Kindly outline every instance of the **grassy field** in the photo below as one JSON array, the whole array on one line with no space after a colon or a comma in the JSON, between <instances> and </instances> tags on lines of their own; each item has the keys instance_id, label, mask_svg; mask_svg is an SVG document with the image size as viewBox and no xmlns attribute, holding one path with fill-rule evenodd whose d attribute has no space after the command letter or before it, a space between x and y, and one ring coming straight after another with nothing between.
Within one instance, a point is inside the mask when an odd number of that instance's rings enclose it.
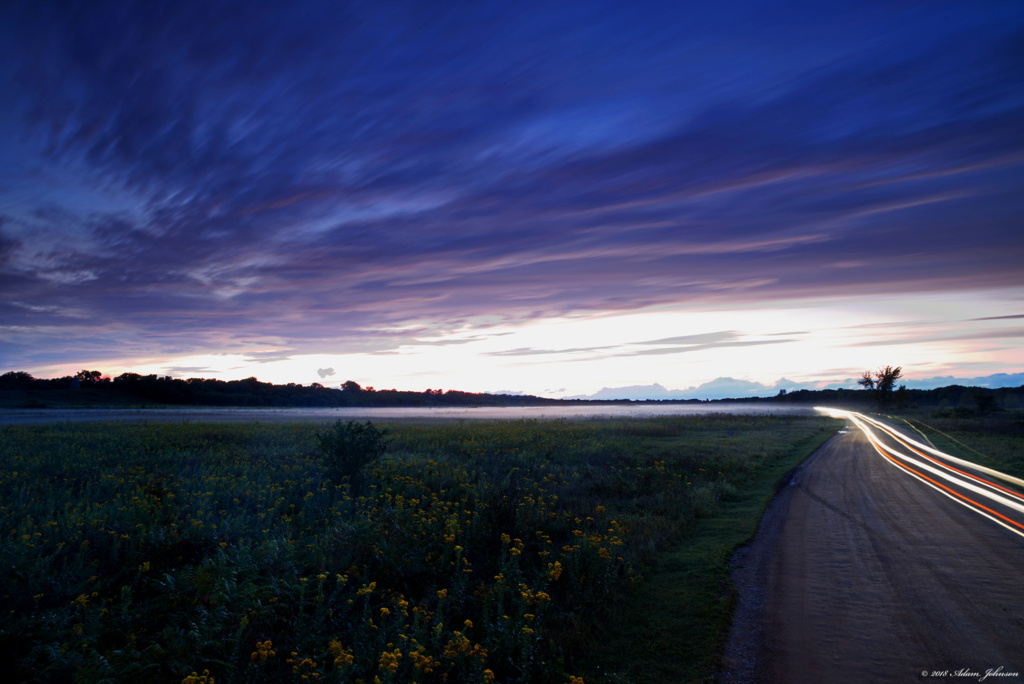
<instances>
[{"instance_id":1,"label":"grassy field","mask_svg":"<svg viewBox=\"0 0 1024 684\"><path fill-rule=\"evenodd\" d=\"M977 415L974 411L954 410L932 410L920 409L906 412L890 419L898 423L908 424L937 448L952 455L984 465L1018 477L1024 477L1024 410L1001 411L985 415Z\"/></svg>"},{"instance_id":2,"label":"grassy field","mask_svg":"<svg viewBox=\"0 0 1024 684\"><path fill-rule=\"evenodd\" d=\"M358 489L328 480L316 436L326 428L309 424L56 424L0 428L0 588L7 610L0 621L0 655L12 679L29 681L278 682L286 681L463 682L696 681L708 675L728 617L727 560L734 546L752 534L761 510L782 475L835 431L838 421L808 416L695 416L623 421L561 421L391 425L388 452L366 468Z\"/></svg>"}]
</instances>

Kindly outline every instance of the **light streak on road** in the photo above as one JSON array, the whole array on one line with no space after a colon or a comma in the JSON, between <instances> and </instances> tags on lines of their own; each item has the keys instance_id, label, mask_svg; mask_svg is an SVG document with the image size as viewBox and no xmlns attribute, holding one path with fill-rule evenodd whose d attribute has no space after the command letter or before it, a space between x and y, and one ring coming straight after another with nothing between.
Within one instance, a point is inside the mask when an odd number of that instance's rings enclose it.
<instances>
[{"instance_id":1,"label":"light streak on road","mask_svg":"<svg viewBox=\"0 0 1024 684\"><path fill-rule=\"evenodd\" d=\"M1023 487L1024 480L945 453L908 437L889 425L856 412L820 407L815 408L834 417L845 419L861 430L877 452L891 464L947 497L1019 536L1024 537L1024 494L983 477L980 473ZM950 464L960 465L962 470ZM882 436L875 434L876 428ZM887 444L887 439L895 444Z\"/></svg>"}]
</instances>

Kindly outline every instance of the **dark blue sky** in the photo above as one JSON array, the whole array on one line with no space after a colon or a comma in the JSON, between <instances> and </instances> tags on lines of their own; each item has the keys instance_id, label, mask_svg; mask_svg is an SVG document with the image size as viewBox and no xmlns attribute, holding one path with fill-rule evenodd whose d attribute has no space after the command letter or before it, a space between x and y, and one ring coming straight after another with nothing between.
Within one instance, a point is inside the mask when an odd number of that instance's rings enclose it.
<instances>
[{"instance_id":1,"label":"dark blue sky","mask_svg":"<svg viewBox=\"0 0 1024 684\"><path fill-rule=\"evenodd\" d=\"M1024 2L483 2L33 2L5 2L0 13L0 343L2 369L46 368L63 363L274 348L280 355L380 350L462 329L664 305L760 303L804 297L955 292L1024 286ZM666 337L707 331L665 330Z\"/></svg>"}]
</instances>

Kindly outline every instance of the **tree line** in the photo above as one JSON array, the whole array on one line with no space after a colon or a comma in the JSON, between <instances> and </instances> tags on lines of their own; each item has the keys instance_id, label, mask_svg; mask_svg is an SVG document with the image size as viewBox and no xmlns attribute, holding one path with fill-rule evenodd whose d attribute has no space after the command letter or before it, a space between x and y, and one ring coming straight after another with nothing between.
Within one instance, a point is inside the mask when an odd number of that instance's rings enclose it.
<instances>
[{"instance_id":1,"label":"tree line","mask_svg":"<svg viewBox=\"0 0 1024 684\"><path fill-rule=\"evenodd\" d=\"M35 378L27 372L15 371L0 375L0 392L19 392L24 398L44 402L47 398L74 399L76 395L87 395L101 402L105 397L115 403L131 400L156 404L255 407L358 407L503 406L556 404L558 400L525 395L502 395L435 389L418 392L363 387L352 380L332 389L316 382L306 385L291 383L278 385L260 381L254 377L232 381L204 378L181 379L165 376L124 373L112 378L94 370L83 370L74 375L48 379Z\"/></svg>"},{"instance_id":2,"label":"tree line","mask_svg":"<svg viewBox=\"0 0 1024 684\"><path fill-rule=\"evenodd\" d=\"M255 377L231 381L203 378L181 379L163 376L126 373L110 378L95 370L83 370L74 375L48 379L36 378L24 371L12 371L0 375L0 406L44 407L50 404L150 404L249 407L427 407L542 406L546 405L660 403L691 404L736 402L805 405L825 405L863 409L899 409L911 407L936 407L983 414L998 410L1024 408L1024 387L994 389L956 385L926 390L910 389L896 383L902 375L900 367L886 366L873 373L867 371L858 383L863 389L796 390L769 397L739 397L715 400L564 400L525 395L474 393L455 390L428 389L422 392L364 387L350 380L337 387L328 387L316 382L306 385L291 383L280 385L258 381Z\"/></svg>"}]
</instances>

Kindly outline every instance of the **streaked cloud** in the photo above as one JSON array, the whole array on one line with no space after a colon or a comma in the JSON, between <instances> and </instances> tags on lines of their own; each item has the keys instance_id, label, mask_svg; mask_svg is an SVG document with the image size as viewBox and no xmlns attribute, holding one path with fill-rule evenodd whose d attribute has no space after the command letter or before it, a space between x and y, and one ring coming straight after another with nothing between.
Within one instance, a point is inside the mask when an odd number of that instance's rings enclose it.
<instances>
[{"instance_id":1,"label":"streaked cloud","mask_svg":"<svg viewBox=\"0 0 1024 684\"><path fill-rule=\"evenodd\" d=\"M538 356L568 354L573 354L603 350L611 348L612 347L586 347L582 348L552 349L519 348L492 352L484 352L489 356Z\"/></svg>"},{"instance_id":2,"label":"streaked cloud","mask_svg":"<svg viewBox=\"0 0 1024 684\"><path fill-rule=\"evenodd\" d=\"M306 2L251 10L250 4L183 1L169 5L7 4L0 11L0 362L15 368L48 368L72 358L101 360L231 354L264 368L318 354L372 354L393 359L413 348L476 350L485 357L649 356L785 345L813 335L764 332L726 321L719 332L654 333L650 342L583 340L488 347L489 333L575 316L603 316L650 309L751 308L797 299L922 295L1024 288L1021 184L1024 177L1024 8L1016 2L930 6L867 2L854 7L809 2L691 6L611 2L426 4Z\"/></svg>"},{"instance_id":3,"label":"streaked cloud","mask_svg":"<svg viewBox=\"0 0 1024 684\"><path fill-rule=\"evenodd\" d=\"M653 349L648 349L632 352L633 355L659 355L685 353L713 349L746 347L779 344L795 341L791 339L769 339L767 340L756 340L736 341L668 347Z\"/></svg>"},{"instance_id":4,"label":"streaked cloud","mask_svg":"<svg viewBox=\"0 0 1024 684\"><path fill-rule=\"evenodd\" d=\"M1024 318L1024 314L1015 314L1011 315L999 316L994 316L971 319L969 320L976 321L1003 320L1019 319Z\"/></svg>"},{"instance_id":5,"label":"streaked cloud","mask_svg":"<svg viewBox=\"0 0 1024 684\"><path fill-rule=\"evenodd\" d=\"M1024 328L996 328L970 332L942 332L930 335L907 335L903 337L878 340L868 340L857 343L861 346L872 346L895 345L918 344L930 342L943 342L1012 339L1024 338ZM980 320L998 320L1003 317L994 317Z\"/></svg>"},{"instance_id":6,"label":"streaked cloud","mask_svg":"<svg viewBox=\"0 0 1024 684\"><path fill-rule=\"evenodd\" d=\"M736 331L720 331L715 332L690 335L686 335L641 342L637 343L643 345L693 345L715 343L736 339L740 334Z\"/></svg>"},{"instance_id":7,"label":"streaked cloud","mask_svg":"<svg viewBox=\"0 0 1024 684\"><path fill-rule=\"evenodd\" d=\"M215 375L221 372L216 369L204 366L169 366L163 369L163 375L167 375L175 377L182 377L186 376L193 377L207 377L211 375Z\"/></svg>"}]
</instances>

